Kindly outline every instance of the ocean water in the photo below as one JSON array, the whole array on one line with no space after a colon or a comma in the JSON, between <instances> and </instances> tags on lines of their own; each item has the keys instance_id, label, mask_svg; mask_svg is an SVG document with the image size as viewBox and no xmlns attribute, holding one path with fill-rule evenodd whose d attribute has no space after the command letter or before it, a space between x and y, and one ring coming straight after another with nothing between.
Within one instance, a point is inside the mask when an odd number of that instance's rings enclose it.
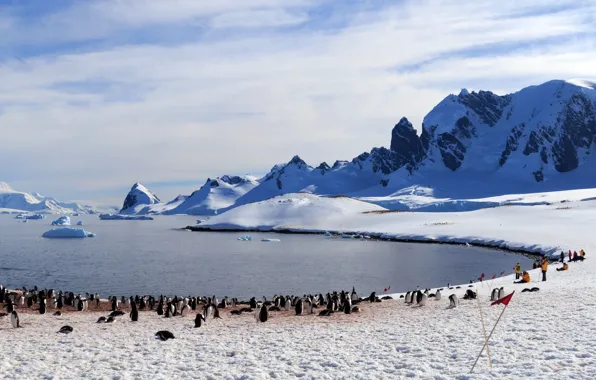
<instances>
[{"instance_id":1,"label":"ocean water","mask_svg":"<svg viewBox=\"0 0 596 380\"><path fill-rule=\"evenodd\" d=\"M473 247L331 238L315 235L294 235L266 233L250 233L253 241L238 241L239 233L190 232L180 228L195 223L196 218L185 216L158 216L152 221L103 221L91 215L70 218L74 224L81 219L86 230L97 234L95 238L75 239L47 239L40 236L52 227L50 222L56 217L49 215L48 219L23 223L9 215L0 215L0 283L6 286L51 288L78 293L94 292L105 298L110 295L213 295L246 298L277 294L303 294L355 288L363 295L373 291L381 292L390 285L392 292L406 291L416 287L441 287L450 284L466 283L484 273L487 277L503 272L510 273L517 261L525 268L531 266L531 261L526 257L501 251ZM262 238L278 238L281 242L261 242Z\"/></svg>"}]
</instances>

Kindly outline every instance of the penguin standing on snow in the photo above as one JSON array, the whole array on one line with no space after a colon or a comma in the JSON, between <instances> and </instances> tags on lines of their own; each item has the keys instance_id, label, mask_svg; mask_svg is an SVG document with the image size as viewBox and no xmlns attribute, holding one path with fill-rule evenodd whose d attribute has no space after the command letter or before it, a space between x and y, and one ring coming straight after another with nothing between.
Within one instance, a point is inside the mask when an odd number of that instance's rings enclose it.
<instances>
[{"instance_id":1,"label":"penguin standing on snow","mask_svg":"<svg viewBox=\"0 0 596 380\"><path fill-rule=\"evenodd\" d=\"M442 297L440 289L439 291L438 289L435 295L435 301L440 301Z\"/></svg>"},{"instance_id":2,"label":"penguin standing on snow","mask_svg":"<svg viewBox=\"0 0 596 380\"><path fill-rule=\"evenodd\" d=\"M504 298L505 296L505 291L503 287L501 287L498 292L498 299Z\"/></svg>"},{"instance_id":3,"label":"penguin standing on snow","mask_svg":"<svg viewBox=\"0 0 596 380\"><path fill-rule=\"evenodd\" d=\"M428 292L427 294L426 292L421 295L420 300L418 303L421 307L426 305L428 298Z\"/></svg>"},{"instance_id":4,"label":"penguin standing on snow","mask_svg":"<svg viewBox=\"0 0 596 380\"><path fill-rule=\"evenodd\" d=\"M409 290L405 295L404 303L408 304L411 303L411 293Z\"/></svg>"},{"instance_id":5,"label":"penguin standing on snow","mask_svg":"<svg viewBox=\"0 0 596 380\"><path fill-rule=\"evenodd\" d=\"M303 303L302 299L299 299L297 303L296 302L295 311L296 315L301 315L303 311Z\"/></svg>"},{"instance_id":6,"label":"penguin standing on snow","mask_svg":"<svg viewBox=\"0 0 596 380\"><path fill-rule=\"evenodd\" d=\"M186 304L182 306L181 311L180 313L182 317L186 317L190 312L191 308L188 304Z\"/></svg>"},{"instance_id":7,"label":"penguin standing on snow","mask_svg":"<svg viewBox=\"0 0 596 380\"><path fill-rule=\"evenodd\" d=\"M453 294L449 296L450 306L448 307L454 308L458 306L458 299L456 295L454 294Z\"/></svg>"},{"instance_id":8,"label":"penguin standing on snow","mask_svg":"<svg viewBox=\"0 0 596 380\"><path fill-rule=\"evenodd\" d=\"M205 318L202 313L197 313L195 319L195 328L200 328L202 324L202 323L206 322Z\"/></svg>"},{"instance_id":9,"label":"penguin standing on snow","mask_svg":"<svg viewBox=\"0 0 596 380\"><path fill-rule=\"evenodd\" d=\"M491 301L495 301L498 300L499 296L499 292L498 288L494 288L492 291L491 296Z\"/></svg>"},{"instance_id":10,"label":"penguin standing on snow","mask_svg":"<svg viewBox=\"0 0 596 380\"><path fill-rule=\"evenodd\" d=\"M17 328L21 327L20 324L19 318L17 312L13 310L11 313L11 323L13 327L13 328Z\"/></svg>"},{"instance_id":11,"label":"penguin standing on snow","mask_svg":"<svg viewBox=\"0 0 596 380\"><path fill-rule=\"evenodd\" d=\"M7 313L12 313L14 310L14 304L12 302L11 298L6 297L6 304L3 306L7 309Z\"/></svg>"},{"instance_id":12,"label":"penguin standing on snow","mask_svg":"<svg viewBox=\"0 0 596 380\"><path fill-rule=\"evenodd\" d=\"M137 322L138 320L138 311L137 307L136 302L132 302L131 305L131 311L129 316L130 316L132 322Z\"/></svg>"},{"instance_id":13,"label":"penguin standing on snow","mask_svg":"<svg viewBox=\"0 0 596 380\"><path fill-rule=\"evenodd\" d=\"M376 292L372 292L369 298L369 300L371 303L376 302Z\"/></svg>"},{"instance_id":14,"label":"penguin standing on snow","mask_svg":"<svg viewBox=\"0 0 596 380\"><path fill-rule=\"evenodd\" d=\"M258 311L257 316L257 321L263 323L267 321L268 319L269 314L267 308L265 304L264 303L261 307L260 311Z\"/></svg>"},{"instance_id":15,"label":"penguin standing on snow","mask_svg":"<svg viewBox=\"0 0 596 380\"><path fill-rule=\"evenodd\" d=\"M44 298L40 298L40 302L39 305L40 305L39 309L39 313L41 314L45 314L46 312L46 299Z\"/></svg>"},{"instance_id":16,"label":"penguin standing on snow","mask_svg":"<svg viewBox=\"0 0 596 380\"><path fill-rule=\"evenodd\" d=\"M358 301L359 299L358 295L355 290L355 287L353 287L353 289L351 293L351 301L354 302Z\"/></svg>"},{"instance_id":17,"label":"penguin standing on snow","mask_svg":"<svg viewBox=\"0 0 596 380\"><path fill-rule=\"evenodd\" d=\"M116 297L112 297L111 311L113 312L117 310L118 302L117 298Z\"/></svg>"}]
</instances>

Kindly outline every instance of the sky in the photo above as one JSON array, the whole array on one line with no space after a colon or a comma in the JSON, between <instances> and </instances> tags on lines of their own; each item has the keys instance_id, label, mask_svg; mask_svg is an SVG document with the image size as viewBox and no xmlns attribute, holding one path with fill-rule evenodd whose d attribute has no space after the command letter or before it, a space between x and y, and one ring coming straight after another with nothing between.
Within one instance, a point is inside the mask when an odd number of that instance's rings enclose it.
<instances>
[{"instance_id":1,"label":"sky","mask_svg":"<svg viewBox=\"0 0 596 380\"><path fill-rule=\"evenodd\" d=\"M501 95L553 79L596 78L596 1L586 0L491 0L364 0L360 1L306 0L51 0L0 0L0 179L20 191L35 192L65 200L90 200L119 205L134 182L141 182L165 201L199 188L207 178L229 174L266 174L274 164L289 161L296 153L311 165L354 157L376 146L389 146L392 127L405 115L419 130L424 117L442 98L463 88L490 90Z\"/></svg>"}]
</instances>

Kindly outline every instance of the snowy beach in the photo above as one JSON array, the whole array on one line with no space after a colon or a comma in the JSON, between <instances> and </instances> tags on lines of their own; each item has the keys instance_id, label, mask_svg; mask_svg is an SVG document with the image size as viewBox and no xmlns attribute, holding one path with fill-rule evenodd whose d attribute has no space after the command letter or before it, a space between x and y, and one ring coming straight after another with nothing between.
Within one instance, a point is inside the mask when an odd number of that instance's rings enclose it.
<instances>
[{"instance_id":1,"label":"snowy beach","mask_svg":"<svg viewBox=\"0 0 596 380\"><path fill-rule=\"evenodd\" d=\"M460 300L460 307L449 309L447 295L455 293L462 297L469 284L452 291L444 289L442 301L429 300L426 307L408 306L400 299L374 304L363 303L361 313L348 315L336 314L330 317L302 316L273 312L270 320L263 324L255 322L254 315L231 316L227 310L222 310L222 320L211 320L199 329L193 329L193 317L164 319L153 312L141 312L139 322L133 323L125 314L110 325L94 324L98 317L107 313L66 313L58 318L51 315L21 314L22 329L12 329L7 318L0 320L4 344L12 351L0 363L0 370L10 378L226 378L233 379L300 378L475 378L562 378L591 379L596 377L596 349L592 346L596 314L595 281L596 264L590 258L596 247L590 236L596 217L596 201L576 201L534 206L509 206L462 213L364 213L359 209L351 212L349 207L316 207L308 219L303 218L286 227L314 230L345 230L399 237L464 242L473 242L550 254L561 251L584 249L588 253L586 262L570 263L569 272L555 272L556 264L550 264L547 282L540 282L539 270L531 270L532 284L513 284L513 274L473 285L478 292L486 324L491 328L502 309L502 305L489 307L490 289L503 286L507 293L516 292L491 340L492 371L487 368L487 360L484 355L471 376L469 371L483 343L478 301ZM292 221L292 207L265 212L259 204L245 206L204 222L212 226L274 228L271 218L279 211ZM153 334L164 329L173 332L177 339L164 342L155 340ZM74 326L74 332L67 336L55 333L64 324ZM327 217L317 224L317 209L323 209ZM538 292L520 292L527 287L540 287ZM242 217L244 225L234 224ZM291 201L287 205L307 204ZM310 202L327 202L317 198Z\"/></svg>"}]
</instances>

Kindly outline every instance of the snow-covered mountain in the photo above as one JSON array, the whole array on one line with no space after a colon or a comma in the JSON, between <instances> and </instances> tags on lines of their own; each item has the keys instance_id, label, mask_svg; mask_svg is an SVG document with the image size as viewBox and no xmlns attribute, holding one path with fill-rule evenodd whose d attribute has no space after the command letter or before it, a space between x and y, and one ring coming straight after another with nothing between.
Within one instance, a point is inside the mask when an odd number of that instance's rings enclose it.
<instances>
[{"instance_id":1,"label":"snow-covered mountain","mask_svg":"<svg viewBox=\"0 0 596 380\"><path fill-rule=\"evenodd\" d=\"M596 83L584 80L561 81L556 80L529 87L512 94L500 96L488 91L470 92L464 89L457 95L448 95L424 118L420 135L406 118L402 118L392 129L390 149L374 148L349 161L337 161L331 166L324 162L313 168L296 155L286 164L275 165L266 176L237 191L233 185L219 178L206 184L169 213L211 214L217 209L220 213L244 204L256 202L287 193L306 192L321 195L347 195L398 209L411 208L413 200L420 199L424 204L439 199L443 202L456 202L460 199L476 199L508 194L537 193L542 192L596 187L596 163L594 158L596 151Z\"/></svg>"},{"instance_id":2,"label":"snow-covered mountain","mask_svg":"<svg viewBox=\"0 0 596 380\"><path fill-rule=\"evenodd\" d=\"M219 210L227 209L235 204L236 200L260 184L255 177L247 176L231 176L226 175L213 179L207 179L206 183L198 190L195 191L176 207L163 212L165 214L215 215Z\"/></svg>"},{"instance_id":3,"label":"snow-covered mountain","mask_svg":"<svg viewBox=\"0 0 596 380\"><path fill-rule=\"evenodd\" d=\"M159 198L156 196L143 185L137 182L132 187L125 199L121 210L120 211L121 214L141 214L158 213L162 212L164 207L168 205L175 207L174 203L181 203L184 199L179 197L166 204L162 204Z\"/></svg>"},{"instance_id":4,"label":"snow-covered mountain","mask_svg":"<svg viewBox=\"0 0 596 380\"><path fill-rule=\"evenodd\" d=\"M67 202L56 200L55 198L43 196L37 193L30 194L25 192L21 192L13 189L5 182L0 182L0 211L5 212L33 212L56 213L64 214L73 213L95 213L96 210L91 206L87 205L83 205L76 202Z\"/></svg>"}]
</instances>

